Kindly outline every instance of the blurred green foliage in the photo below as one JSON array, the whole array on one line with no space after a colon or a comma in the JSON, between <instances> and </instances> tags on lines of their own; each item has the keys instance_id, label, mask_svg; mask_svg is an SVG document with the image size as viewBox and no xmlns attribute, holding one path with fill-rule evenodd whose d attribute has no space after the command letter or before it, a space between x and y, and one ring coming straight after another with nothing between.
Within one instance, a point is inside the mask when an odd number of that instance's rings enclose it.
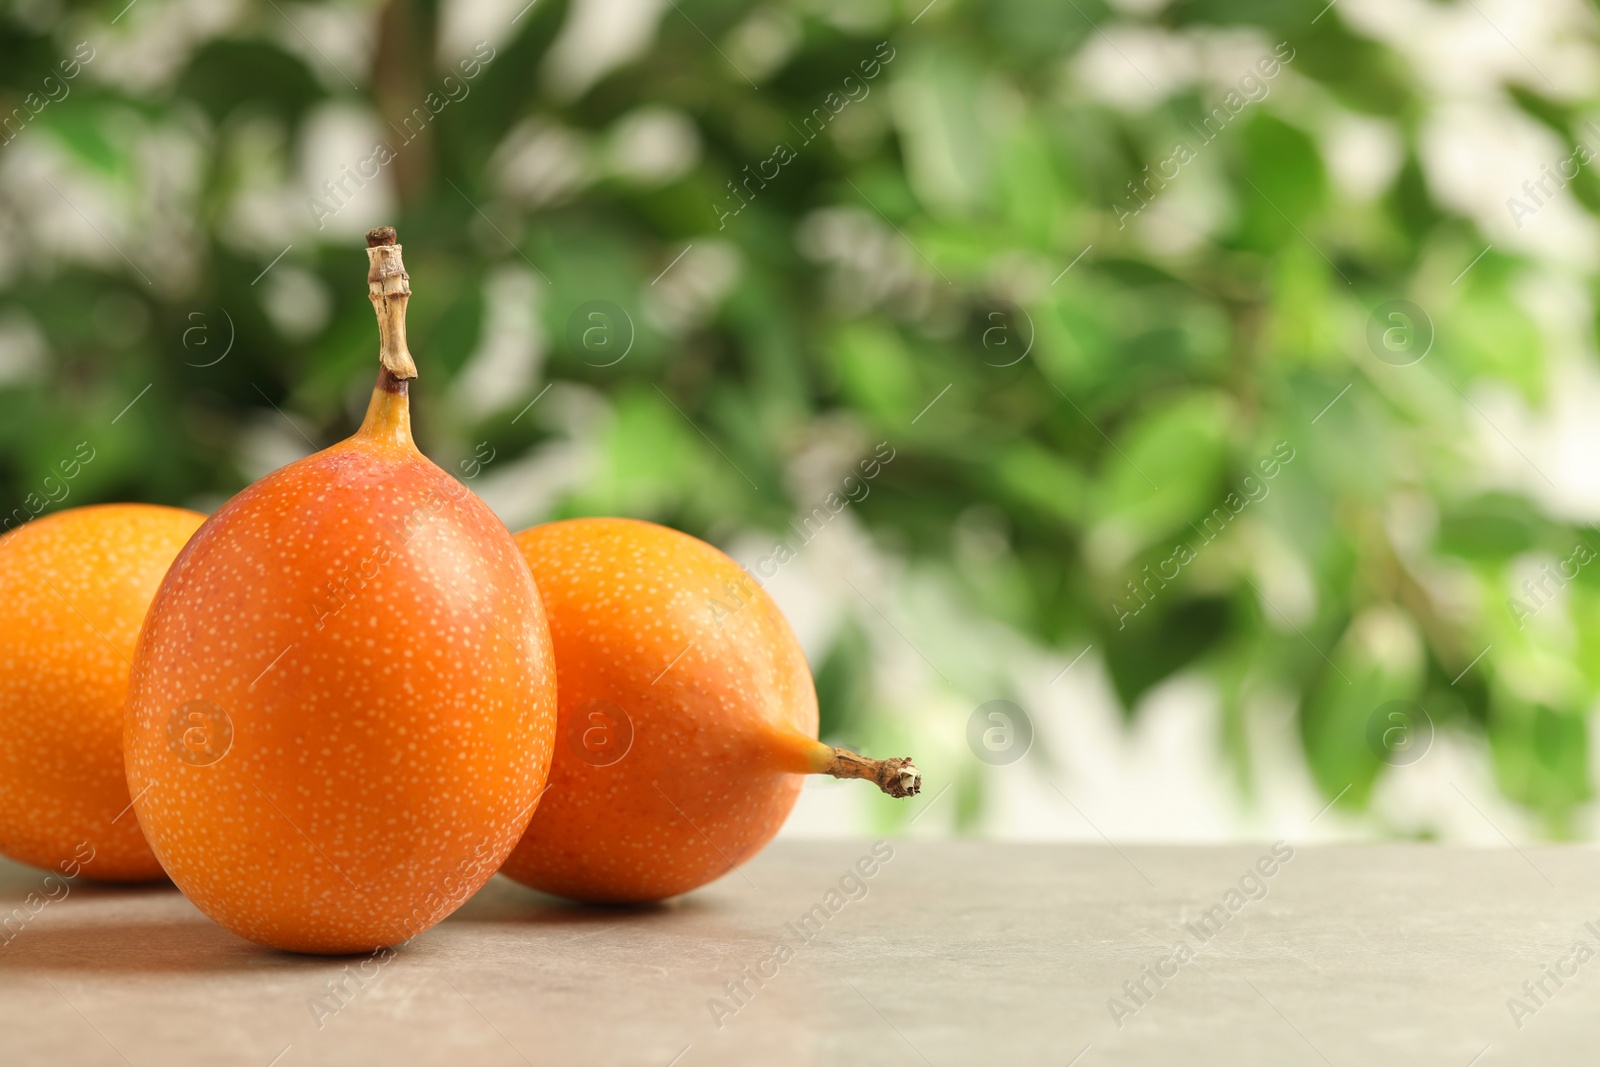
<instances>
[{"instance_id":1,"label":"blurred green foliage","mask_svg":"<svg viewBox=\"0 0 1600 1067\"><path fill-rule=\"evenodd\" d=\"M1524 627L1510 603L1519 559L1564 560L1594 533L1557 518L1532 493L1482 474L1473 383L1493 378L1534 406L1546 399L1540 332L1513 294L1519 260L1494 249L1451 284L1488 241L1433 197L1420 169L1414 79L1391 51L1308 5L1209 0L1175 3L1150 19L1172 35L1255 31L1264 51L1291 42L1287 71L1209 142L1195 134L1225 90L1185 83L1146 109L1115 107L1073 73L1072 59L1120 16L1099 0L836 4L685 0L662 8L648 47L574 90L548 76L569 5L545 0L499 19L491 60L394 160L332 220L347 222L387 195L407 253L421 444L447 468L489 442L487 481L562 444L582 445L583 475L501 511L512 525L583 513L637 514L722 542L752 529L779 536L819 498L795 467L822 444L843 442L836 477L882 440L897 451L851 514L912 576L944 588L967 626L994 619L1066 658L1092 642L1127 708L1176 671L1200 670L1218 682L1242 784L1251 780L1243 719L1262 692L1292 697L1311 771L1326 796L1364 805L1385 764L1365 739L1370 714L1390 699L1423 704L1439 729L1488 737L1500 787L1560 835L1589 793L1587 717L1600 676L1600 568L1581 569L1558 605ZM0 106L22 107L82 39L98 50L81 75L0 149L0 245L7 245L0 291L0 497L21 507L82 440L96 449L63 504L129 499L209 507L248 483L279 449L324 446L352 431L371 377L375 347L359 237L347 227L318 230L310 139L330 105L349 105L398 145L405 116L446 83L457 56L439 57L444 11L429 2L330 8L371 38L334 55L314 44L326 7L249 3L207 20L159 0L134 5L16 5L0 23ZM878 608L860 602L818 667L827 733L897 751L934 732L904 695L887 691L864 648ZM1351 199L1331 178L1322 122L1330 108L1391 123L1403 138L1396 174L1368 201ZM1373 309L1398 298L1423 306L1437 335L1421 363L1397 367L1366 345ZM505 306L524 309L539 343L520 380L463 386ZM964 710L1010 682L979 646L928 648ZM1283 441L1296 455L1212 542L1199 528ZM1182 139L1198 155L1124 228L1117 208ZM1519 89L1516 105L1569 140L1576 109ZM868 87L808 142L801 124L850 82ZM1141 584L1182 542L1196 547L1177 578ZM1185 197L1210 196L1207 231L1185 234ZM642 172L653 143L637 127L690 155ZM909 591L884 613L903 620L922 603ZM969 775L959 805L970 819L982 799ZM894 55L870 80L862 73L884 41ZM1600 203L1589 174L1574 189ZM793 149L773 177L775 146Z\"/></svg>"}]
</instances>

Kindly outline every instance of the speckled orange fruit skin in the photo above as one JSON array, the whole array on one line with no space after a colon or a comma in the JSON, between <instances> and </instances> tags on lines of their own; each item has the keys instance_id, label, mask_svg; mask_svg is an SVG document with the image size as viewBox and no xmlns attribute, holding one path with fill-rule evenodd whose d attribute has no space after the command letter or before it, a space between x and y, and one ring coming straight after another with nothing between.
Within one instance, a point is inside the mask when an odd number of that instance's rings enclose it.
<instances>
[{"instance_id":1,"label":"speckled orange fruit skin","mask_svg":"<svg viewBox=\"0 0 1600 1067\"><path fill-rule=\"evenodd\" d=\"M164 573L205 517L188 510L130 503L69 509L33 520L0 537L0 854L57 873L81 863L82 876L107 881L152 881L164 876L132 812L124 773L122 724L130 664L139 628Z\"/></svg>"},{"instance_id":2,"label":"speckled orange fruit skin","mask_svg":"<svg viewBox=\"0 0 1600 1067\"><path fill-rule=\"evenodd\" d=\"M555 678L546 622L531 575L505 527L476 496L417 452L405 433L381 439L364 431L355 438L281 469L240 493L207 522L180 555L156 596L137 648L126 723L128 786L151 844L173 881L210 918L248 939L287 950L326 954L368 951L409 939L449 915L491 877L520 835L547 779L555 717ZM232 728L231 746L215 763L187 760L168 723L196 701L223 710Z\"/></svg>"},{"instance_id":3,"label":"speckled orange fruit skin","mask_svg":"<svg viewBox=\"0 0 1600 1067\"><path fill-rule=\"evenodd\" d=\"M709 883L756 853L775 835L792 808L817 749L818 711L813 681L801 647L775 604L746 571L719 550L688 535L654 524L625 519L581 519L551 523L521 532L515 537L536 576L550 621L559 685L558 734L549 790L502 873L533 888L574 899L601 902L641 902L667 898ZM614 764L582 756L592 700L620 707L632 723L632 744Z\"/></svg>"}]
</instances>

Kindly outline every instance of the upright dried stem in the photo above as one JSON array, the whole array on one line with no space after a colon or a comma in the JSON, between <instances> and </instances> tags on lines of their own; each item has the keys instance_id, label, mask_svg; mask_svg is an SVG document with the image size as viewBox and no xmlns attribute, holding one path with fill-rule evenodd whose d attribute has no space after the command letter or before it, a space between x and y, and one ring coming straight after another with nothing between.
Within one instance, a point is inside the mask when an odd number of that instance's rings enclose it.
<instances>
[{"instance_id":1,"label":"upright dried stem","mask_svg":"<svg viewBox=\"0 0 1600 1067\"><path fill-rule=\"evenodd\" d=\"M380 331L380 361L385 371L399 382L417 378L417 369L407 346L405 316L410 293L409 277L405 270L395 230L387 226L374 229L367 234L369 265L369 298L373 304Z\"/></svg>"}]
</instances>

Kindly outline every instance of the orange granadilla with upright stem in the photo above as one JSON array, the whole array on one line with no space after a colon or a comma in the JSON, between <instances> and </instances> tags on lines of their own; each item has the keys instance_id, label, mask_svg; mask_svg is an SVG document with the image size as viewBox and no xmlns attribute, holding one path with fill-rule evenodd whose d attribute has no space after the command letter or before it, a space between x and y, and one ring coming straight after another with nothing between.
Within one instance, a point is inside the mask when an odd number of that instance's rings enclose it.
<instances>
[{"instance_id":1,"label":"orange granadilla with upright stem","mask_svg":"<svg viewBox=\"0 0 1600 1067\"><path fill-rule=\"evenodd\" d=\"M364 424L352 438L275 472L241 492L206 522L181 553L156 596L136 650L126 721L127 778L140 821L171 879L210 917L246 938L285 949L323 953L363 952L407 940L450 914L493 874L518 839L546 783L554 727L555 677L547 626L535 584L508 530L474 494L419 453L410 431L409 388L417 372L405 340L405 312L411 289L392 228L369 233L369 293L379 321L381 367Z\"/></svg>"}]
</instances>

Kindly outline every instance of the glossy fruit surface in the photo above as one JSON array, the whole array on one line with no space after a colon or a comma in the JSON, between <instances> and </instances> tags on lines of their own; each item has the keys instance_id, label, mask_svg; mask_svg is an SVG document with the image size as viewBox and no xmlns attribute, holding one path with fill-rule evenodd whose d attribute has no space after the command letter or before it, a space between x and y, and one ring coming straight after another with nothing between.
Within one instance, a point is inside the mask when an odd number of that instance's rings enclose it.
<instances>
[{"instance_id":1,"label":"glossy fruit surface","mask_svg":"<svg viewBox=\"0 0 1600 1067\"><path fill-rule=\"evenodd\" d=\"M559 683L558 735L550 789L502 872L534 888L577 899L616 902L657 900L706 884L754 854L776 834L797 799L804 773L828 772L843 754L817 741L818 710L813 681L802 649L778 608L747 572L717 549L688 535L651 523L622 519L576 519L535 527L516 535L541 589L551 626ZM897 760L893 783L915 793L915 769Z\"/></svg>"},{"instance_id":2,"label":"glossy fruit surface","mask_svg":"<svg viewBox=\"0 0 1600 1067\"><path fill-rule=\"evenodd\" d=\"M192 511L141 504L117 504L70 509L34 519L0 537L0 854L57 873L78 862L85 877L111 881L148 881L164 877L131 809L123 758L123 711L136 635L164 573L205 517Z\"/></svg>"},{"instance_id":3,"label":"glossy fruit surface","mask_svg":"<svg viewBox=\"0 0 1600 1067\"><path fill-rule=\"evenodd\" d=\"M554 674L546 622L531 575L504 525L467 488L423 457L410 439L407 383L390 372L388 357L365 422L355 437L275 472L243 491L209 519L183 551L157 594L138 646L127 718L128 782L151 843L174 882L209 916L244 937L277 947L320 954L365 951L407 940L451 913L490 877L521 834L547 777L554 726Z\"/></svg>"}]
</instances>

